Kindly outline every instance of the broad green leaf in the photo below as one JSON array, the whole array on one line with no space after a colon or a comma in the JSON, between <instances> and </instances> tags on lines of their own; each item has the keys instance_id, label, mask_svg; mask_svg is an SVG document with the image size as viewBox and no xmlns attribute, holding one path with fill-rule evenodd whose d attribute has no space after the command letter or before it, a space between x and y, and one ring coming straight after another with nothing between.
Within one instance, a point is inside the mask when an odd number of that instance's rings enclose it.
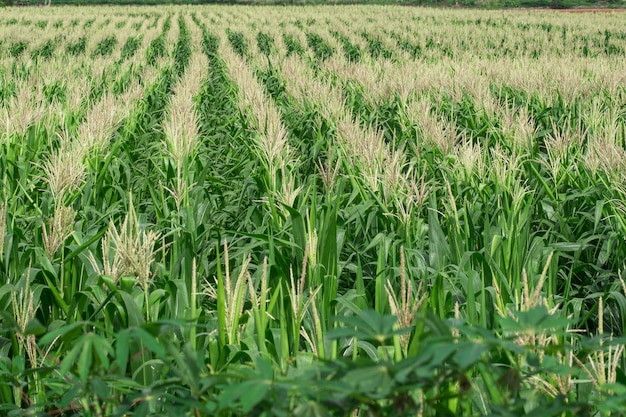
<instances>
[{"instance_id":1,"label":"broad green leaf","mask_svg":"<svg viewBox=\"0 0 626 417\"><path fill-rule=\"evenodd\" d=\"M28 335L29 334L35 335L37 336L42 334L45 333L46 329L44 325L36 318L34 318L26 325L25 329L24 334Z\"/></svg>"},{"instance_id":2,"label":"broad green leaf","mask_svg":"<svg viewBox=\"0 0 626 417\"><path fill-rule=\"evenodd\" d=\"M80 343L80 354L78 360L76 364L79 376L82 381L86 381L89 374L91 370L93 362L93 348L94 342L98 342L90 335L85 335Z\"/></svg>"},{"instance_id":3,"label":"broad green leaf","mask_svg":"<svg viewBox=\"0 0 626 417\"><path fill-rule=\"evenodd\" d=\"M39 344L43 345L47 345L53 342L59 336L63 337L69 333L74 331L82 327L89 325L89 322L76 322L68 324L64 324L56 329L46 334L39 340Z\"/></svg>"},{"instance_id":4,"label":"broad green leaf","mask_svg":"<svg viewBox=\"0 0 626 417\"><path fill-rule=\"evenodd\" d=\"M121 291L119 294L122 300L122 304L126 313L127 317L127 327L137 327L143 324L145 321L140 309L133 297L127 292Z\"/></svg>"},{"instance_id":5,"label":"broad green leaf","mask_svg":"<svg viewBox=\"0 0 626 417\"><path fill-rule=\"evenodd\" d=\"M331 415L327 409L323 405L316 401L310 401L299 405L294 409L293 413L294 417L330 417Z\"/></svg>"},{"instance_id":6,"label":"broad green leaf","mask_svg":"<svg viewBox=\"0 0 626 417\"><path fill-rule=\"evenodd\" d=\"M145 347L150 351L156 354L157 357L162 358L165 356L165 347L155 338L148 332L142 328L138 327L133 329L133 334L138 340L142 342Z\"/></svg>"},{"instance_id":7,"label":"broad green leaf","mask_svg":"<svg viewBox=\"0 0 626 417\"><path fill-rule=\"evenodd\" d=\"M116 363L120 373L124 374L126 370L127 366L130 349L130 337L131 329L122 329L117 335L115 345Z\"/></svg>"},{"instance_id":8,"label":"broad green leaf","mask_svg":"<svg viewBox=\"0 0 626 417\"><path fill-rule=\"evenodd\" d=\"M239 384L239 388L242 392L240 399L243 413L249 413L255 406L266 398L270 390L270 387L266 381L246 381Z\"/></svg>"}]
</instances>

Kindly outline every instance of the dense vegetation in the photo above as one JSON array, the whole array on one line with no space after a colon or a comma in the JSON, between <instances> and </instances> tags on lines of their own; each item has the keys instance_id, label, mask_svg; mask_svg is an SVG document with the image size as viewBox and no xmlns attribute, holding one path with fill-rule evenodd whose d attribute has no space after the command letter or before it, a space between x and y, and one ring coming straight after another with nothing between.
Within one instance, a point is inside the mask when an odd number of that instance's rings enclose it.
<instances>
[{"instance_id":1,"label":"dense vegetation","mask_svg":"<svg viewBox=\"0 0 626 417\"><path fill-rule=\"evenodd\" d=\"M360 0L356 1L352 0L0 0L0 6L27 5L45 5L49 2L54 5L161 5L184 4L194 5L203 4L228 4L251 5L306 5L377 4L443 7L482 8L490 9L513 8L541 8L560 9L583 8L600 8L604 9L625 8L624 0Z\"/></svg>"},{"instance_id":2,"label":"dense vegetation","mask_svg":"<svg viewBox=\"0 0 626 417\"><path fill-rule=\"evenodd\" d=\"M626 404L625 346L626 286L623 277L626 259L626 81L623 70L626 44L621 15L568 15L545 12L482 12L367 6L336 8L203 7L7 9L0 20L0 415L85 416L268 416L621 415Z\"/></svg>"}]
</instances>

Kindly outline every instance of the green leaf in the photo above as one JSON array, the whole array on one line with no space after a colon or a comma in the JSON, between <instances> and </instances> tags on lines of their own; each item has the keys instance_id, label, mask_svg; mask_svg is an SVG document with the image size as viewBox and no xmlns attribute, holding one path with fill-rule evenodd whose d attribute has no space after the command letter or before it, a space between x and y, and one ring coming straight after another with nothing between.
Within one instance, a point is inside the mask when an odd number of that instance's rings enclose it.
<instances>
[{"instance_id":1,"label":"green leaf","mask_svg":"<svg viewBox=\"0 0 626 417\"><path fill-rule=\"evenodd\" d=\"M107 225L100 228L97 233L92 236L86 241L81 244L75 249L67 255L64 259L65 264L68 264L72 259L78 255L88 247L99 239L105 234L108 229L108 225Z\"/></svg>"},{"instance_id":2,"label":"green leaf","mask_svg":"<svg viewBox=\"0 0 626 417\"><path fill-rule=\"evenodd\" d=\"M383 365L378 365L352 370L346 373L343 380L352 386L358 392L364 394L369 397L377 398L381 399L386 397L392 390L395 384L394 380L391 376L388 368Z\"/></svg>"},{"instance_id":3,"label":"green leaf","mask_svg":"<svg viewBox=\"0 0 626 417\"><path fill-rule=\"evenodd\" d=\"M125 374L127 366L130 348L130 329L122 329L117 335L117 339L115 345L116 360L115 363L116 363L120 373Z\"/></svg>"},{"instance_id":4,"label":"green leaf","mask_svg":"<svg viewBox=\"0 0 626 417\"><path fill-rule=\"evenodd\" d=\"M143 324L145 321L140 309L136 302L132 296L126 292L119 292L119 293L123 303L124 309L127 315L127 327L137 327Z\"/></svg>"},{"instance_id":5,"label":"green leaf","mask_svg":"<svg viewBox=\"0 0 626 417\"><path fill-rule=\"evenodd\" d=\"M101 366L107 371L110 365L110 361L109 357L114 355L114 351L110 341L106 338L102 336L98 335L92 335L93 342L92 347L93 352L94 356L98 359Z\"/></svg>"},{"instance_id":6,"label":"green leaf","mask_svg":"<svg viewBox=\"0 0 626 417\"><path fill-rule=\"evenodd\" d=\"M378 360L378 353L376 347L371 344L371 343L364 341L359 340L357 343L357 348L363 350L368 356L371 360L376 361Z\"/></svg>"},{"instance_id":7,"label":"green leaf","mask_svg":"<svg viewBox=\"0 0 626 417\"><path fill-rule=\"evenodd\" d=\"M323 405L316 401L309 401L301 404L294 409L293 414L294 417L330 417L331 415L327 409Z\"/></svg>"},{"instance_id":8,"label":"green leaf","mask_svg":"<svg viewBox=\"0 0 626 417\"><path fill-rule=\"evenodd\" d=\"M132 330L134 334L140 342L141 341L146 348L157 355L160 358L164 358L166 350L164 346L154 337L148 332L142 328L136 328Z\"/></svg>"},{"instance_id":9,"label":"green leaf","mask_svg":"<svg viewBox=\"0 0 626 417\"><path fill-rule=\"evenodd\" d=\"M46 329L44 325L36 318L34 318L26 325L24 333L26 335L40 335L44 333L45 333Z\"/></svg>"},{"instance_id":10,"label":"green leaf","mask_svg":"<svg viewBox=\"0 0 626 417\"><path fill-rule=\"evenodd\" d=\"M80 355L78 358L77 364L78 374L81 380L86 381L89 374L90 374L91 368L93 361L93 354L92 350L93 342L91 335L88 335L83 338L80 343Z\"/></svg>"},{"instance_id":11,"label":"green leaf","mask_svg":"<svg viewBox=\"0 0 626 417\"><path fill-rule=\"evenodd\" d=\"M242 407L244 413L248 413L259 403L265 399L269 391L269 385L264 381L247 381L240 384L239 388L242 394L240 398Z\"/></svg>"},{"instance_id":12,"label":"green leaf","mask_svg":"<svg viewBox=\"0 0 626 417\"><path fill-rule=\"evenodd\" d=\"M68 407L79 395L79 392L82 387L80 384L76 384L71 387L71 389L64 394L59 403L60 408L64 409Z\"/></svg>"},{"instance_id":13,"label":"green leaf","mask_svg":"<svg viewBox=\"0 0 626 417\"><path fill-rule=\"evenodd\" d=\"M91 382L91 386L94 393L101 399L107 399L109 396L109 389L105 382L100 379L93 379Z\"/></svg>"},{"instance_id":14,"label":"green leaf","mask_svg":"<svg viewBox=\"0 0 626 417\"><path fill-rule=\"evenodd\" d=\"M479 361L484 352L488 351L488 347L482 344L478 343L467 342L462 344L459 344L458 349L453 356L453 360L459 368L463 370L467 369Z\"/></svg>"},{"instance_id":15,"label":"green leaf","mask_svg":"<svg viewBox=\"0 0 626 417\"><path fill-rule=\"evenodd\" d=\"M428 213L429 261L431 267L436 271L441 271L447 264L450 258L450 246L440 224L437 213L436 198L433 192L430 199L430 208Z\"/></svg>"},{"instance_id":16,"label":"green leaf","mask_svg":"<svg viewBox=\"0 0 626 417\"><path fill-rule=\"evenodd\" d=\"M75 364L78 357L81 352L82 347L84 339L79 339L77 343L68 353L62 361L60 366L59 371L61 375L65 375L69 374L70 370Z\"/></svg>"},{"instance_id":17,"label":"green leaf","mask_svg":"<svg viewBox=\"0 0 626 417\"><path fill-rule=\"evenodd\" d=\"M38 342L42 345L47 345L53 342L58 336L63 337L69 333L75 330L85 326L89 324L88 322L74 322L74 323L62 325L62 326L48 333L42 337Z\"/></svg>"},{"instance_id":18,"label":"green leaf","mask_svg":"<svg viewBox=\"0 0 626 417\"><path fill-rule=\"evenodd\" d=\"M338 328L330 330L327 334L328 339L336 339L342 337L355 337L361 340L375 341L379 343L383 343L395 335L406 333L410 331L410 328L398 329L393 328L398 318L392 315L382 315L374 310L364 310L359 312L357 316L350 316L336 317L335 320L351 327L349 328Z\"/></svg>"},{"instance_id":19,"label":"green leaf","mask_svg":"<svg viewBox=\"0 0 626 417\"><path fill-rule=\"evenodd\" d=\"M561 317L550 314L545 306L541 305L533 308L527 311L512 311L513 317L506 316L497 318L503 331L512 333L529 331L538 332L552 330L560 329L565 332L570 321L566 318Z\"/></svg>"}]
</instances>

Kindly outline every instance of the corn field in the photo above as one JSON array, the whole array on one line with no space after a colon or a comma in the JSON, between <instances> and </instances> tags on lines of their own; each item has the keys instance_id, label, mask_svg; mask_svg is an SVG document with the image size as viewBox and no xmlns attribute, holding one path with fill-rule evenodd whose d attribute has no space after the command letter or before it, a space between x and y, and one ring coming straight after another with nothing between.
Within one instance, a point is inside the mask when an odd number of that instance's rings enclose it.
<instances>
[{"instance_id":1,"label":"corn field","mask_svg":"<svg viewBox=\"0 0 626 417\"><path fill-rule=\"evenodd\" d=\"M0 416L620 416L626 408L626 181L626 30L623 13L571 14L543 11L469 11L386 6L298 7L161 6L3 9L0 25Z\"/></svg>"}]
</instances>

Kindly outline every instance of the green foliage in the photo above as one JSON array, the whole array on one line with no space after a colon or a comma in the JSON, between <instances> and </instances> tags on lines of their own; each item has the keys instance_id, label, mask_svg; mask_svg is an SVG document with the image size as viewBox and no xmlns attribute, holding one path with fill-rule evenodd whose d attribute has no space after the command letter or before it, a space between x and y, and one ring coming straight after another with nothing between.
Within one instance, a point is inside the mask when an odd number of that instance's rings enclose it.
<instances>
[{"instance_id":1,"label":"green foliage","mask_svg":"<svg viewBox=\"0 0 626 417\"><path fill-rule=\"evenodd\" d=\"M67 53L73 56L78 56L86 53L87 38L83 36L83 37L78 38L75 42L69 43L68 44L66 48Z\"/></svg>"},{"instance_id":2,"label":"green foliage","mask_svg":"<svg viewBox=\"0 0 626 417\"><path fill-rule=\"evenodd\" d=\"M158 59L167 55L167 50L165 42L165 36L168 32L171 26L171 15L168 15L163 25L161 34L152 40L149 45L146 52L146 59L148 64L153 66L156 65Z\"/></svg>"},{"instance_id":3,"label":"green foliage","mask_svg":"<svg viewBox=\"0 0 626 417\"><path fill-rule=\"evenodd\" d=\"M421 45L411 42L405 38L400 34L391 31L390 35L397 43L400 48L405 51L409 53L414 60L420 58L422 55L422 49Z\"/></svg>"},{"instance_id":4,"label":"green foliage","mask_svg":"<svg viewBox=\"0 0 626 417\"><path fill-rule=\"evenodd\" d=\"M43 86L43 93L47 101L50 103L56 102L61 103L65 103L66 93L66 87L64 83L60 82L52 82Z\"/></svg>"},{"instance_id":5,"label":"green foliage","mask_svg":"<svg viewBox=\"0 0 626 417\"><path fill-rule=\"evenodd\" d=\"M96 46L92 53L92 57L100 56L105 57L111 55L118 43L117 38L113 35L109 35L100 41Z\"/></svg>"},{"instance_id":6,"label":"green foliage","mask_svg":"<svg viewBox=\"0 0 626 417\"><path fill-rule=\"evenodd\" d=\"M359 62L361 58L361 51L359 47L352 44L348 37L336 31L332 31L331 34L341 42L345 58L349 62Z\"/></svg>"},{"instance_id":7,"label":"green foliage","mask_svg":"<svg viewBox=\"0 0 626 417\"><path fill-rule=\"evenodd\" d=\"M262 32L259 32L256 37L257 41L257 45L260 52L265 55L269 56L274 48L274 39L269 35Z\"/></svg>"},{"instance_id":8,"label":"green foliage","mask_svg":"<svg viewBox=\"0 0 626 417\"><path fill-rule=\"evenodd\" d=\"M393 55L391 51L384 46L378 37L367 33L368 32L362 32L361 35L368 45L368 49L371 56L375 59L382 57L386 59L391 59Z\"/></svg>"},{"instance_id":9,"label":"green foliage","mask_svg":"<svg viewBox=\"0 0 626 417\"><path fill-rule=\"evenodd\" d=\"M146 53L146 57L148 64L153 65L157 64L157 58L164 57L167 53L167 49L165 43L165 38L163 35L159 35L159 36L152 40L148 48Z\"/></svg>"},{"instance_id":10,"label":"green foliage","mask_svg":"<svg viewBox=\"0 0 626 417\"><path fill-rule=\"evenodd\" d=\"M191 9L173 13L147 13L135 30L163 23L163 30L146 46L142 35L130 36L116 56L117 37L106 37L87 53L91 27L109 20L80 18L67 25L87 33L64 45L66 54L81 60L102 56L108 63L101 79L93 79L77 115L45 116L20 132L2 129L0 145L0 278L0 415L379 416L506 415L525 416L621 415L626 398L623 361L626 296L621 279L626 257L623 164L590 147L609 125L614 155L621 155L625 144L624 87L582 94L535 91L489 80L478 90L456 89L452 65L445 85L430 85L418 91L367 91L384 77L368 81L333 69L343 61L347 68L390 68L403 62L409 70L457 57L466 40L431 33L419 38L394 24L389 29L344 27L323 33L322 18L298 9L295 25L310 51L280 25L281 46L268 31L220 23L213 10ZM507 18L469 19L448 11L449 23L484 31L485 72L502 58L531 65L534 44L505 51L493 34L501 28L546 38L591 67L594 58L623 56L626 35L611 27L565 43L573 34L547 17L532 23ZM112 131L106 148L80 154L84 176L73 191L56 200L47 169L66 134L74 146L89 108L108 92L119 97L147 65L157 67L157 75ZM9 63L0 69L0 106L9 121L19 85L56 56L62 37L40 43L1 43ZM172 95L200 52L206 60L197 90L191 92L197 133L194 149L177 166L165 127L174 113ZM272 119L242 104L242 95L256 87L238 85L223 48L230 47L248 64L261 93L253 97ZM40 82L41 105L64 109L72 79ZM58 207L71 209L68 231L54 251L47 248ZM282 54L290 56L308 70L299 92L288 77ZM527 116L531 128L521 141L507 126L509 114ZM356 151L369 146L384 163L374 175ZM396 183L387 179L392 160L385 153L402 158ZM142 281L135 245L150 255ZM24 31L53 30L35 15ZM327 109L326 91L338 92L339 109ZM172 23L179 27L174 45L165 44ZM437 142L432 129L442 128L450 142ZM125 62L141 52L146 65ZM380 143L366 143L368 132L374 132ZM335 51L325 36L332 36L342 49ZM350 144L346 125L359 134ZM403 200L424 189L421 199ZM323 63L338 52L332 66Z\"/></svg>"},{"instance_id":11,"label":"green foliage","mask_svg":"<svg viewBox=\"0 0 626 417\"><path fill-rule=\"evenodd\" d=\"M120 55L120 61L126 60L134 56L137 51L140 47L143 40L143 36L136 36L134 37L129 37L123 46Z\"/></svg>"},{"instance_id":12,"label":"green foliage","mask_svg":"<svg viewBox=\"0 0 626 417\"><path fill-rule=\"evenodd\" d=\"M28 47L28 43L25 41L19 41L12 43L9 47L9 54L14 58L18 58Z\"/></svg>"},{"instance_id":13,"label":"green foliage","mask_svg":"<svg viewBox=\"0 0 626 417\"><path fill-rule=\"evenodd\" d=\"M308 46L313 50L314 55L316 59L323 61L330 57L334 54L334 50L320 35L313 32L306 32L306 38Z\"/></svg>"},{"instance_id":14,"label":"green foliage","mask_svg":"<svg viewBox=\"0 0 626 417\"><path fill-rule=\"evenodd\" d=\"M231 45L233 49L240 57L245 58L248 52L248 46L243 33L227 29L226 33L228 40Z\"/></svg>"},{"instance_id":15,"label":"green foliage","mask_svg":"<svg viewBox=\"0 0 626 417\"><path fill-rule=\"evenodd\" d=\"M304 54L304 49L302 46L293 36L283 33L283 41L287 49L287 56L294 54L301 56Z\"/></svg>"},{"instance_id":16,"label":"green foliage","mask_svg":"<svg viewBox=\"0 0 626 417\"><path fill-rule=\"evenodd\" d=\"M37 48L32 50L31 54L31 58L34 59L40 58L44 60L49 60L53 57L56 46L56 41L51 39L50 39Z\"/></svg>"},{"instance_id":17,"label":"green foliage","mask_svg":"<svg viewBox=\"0 0 626 417\"><path fill-rule=\"evenodd\" d=\"M180 33L177 43L174 50L174 70L177 75L181 76L188 64L191 57L190 35L184 19L182 15L180 15L178 20Z\"/></svg>"}]
</instances>

